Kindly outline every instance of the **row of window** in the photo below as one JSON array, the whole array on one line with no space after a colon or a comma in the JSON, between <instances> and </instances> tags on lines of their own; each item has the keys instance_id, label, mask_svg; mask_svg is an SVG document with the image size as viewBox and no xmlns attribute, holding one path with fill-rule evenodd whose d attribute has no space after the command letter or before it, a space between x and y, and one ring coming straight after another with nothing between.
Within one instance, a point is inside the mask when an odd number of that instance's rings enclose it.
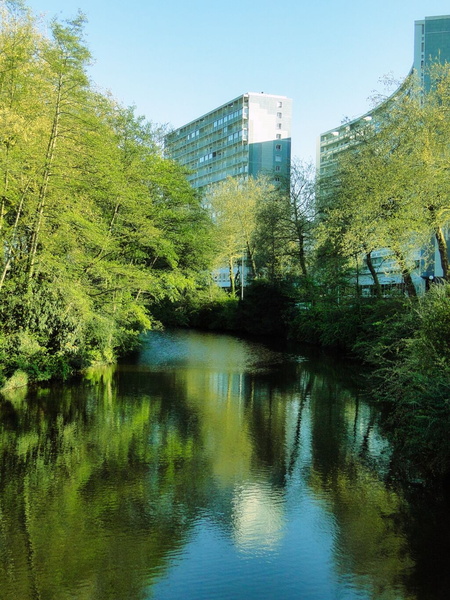
<instances>
[{"instance_id":1,"label":"row of window","mask_svg":"<svg viewBox=\"0 0 450 600\"><path fill-rule=\"evenodd\" d=\"M186 136L186 141L191 141L200 137L200 130L198 129L191 132ZM219 125L223 125L223 121L227 118L226 117L215 122L214 123L214 128L218 127ZM228 141L237 140L236 133L228 135ZM228 130L228 126L225 126L219 133L227 134ZM183 142L181 139L176 145L181 148L183 147ZM282 124L277 122L276 127L278 130L282 129ZM276 134L276 139L278 140L282 139L281 134ZM244 140L248 139L246 133L244 136ZM241 131L239 135L243 135ZM248 131L245 128L244 131ZM282 113L277 113L280 115ZM227 119L230 120L230 117Z\"/></svg>"},{"instance_id":2,"label":"row of window","mask_svg":"<svg viewBox=\"0 0 450 600\"><path fill-rule=\"evenodd\" d=\"M213 122L213 128L216 129L222 126L228 122L237 118L243 115L245 119L248 118L248 108L244 108L233 112ZM200 135L200 130L198 129L187 135L187 141L194 139ZM282 119L282 113L277 111L277 118ZM277 129L281 129L283 124L277 123L276 125ZM279 104L282 105L281 101Z\"/></svg>"},{"instance_id":3,"label":"row of window","mask_svg":"<svg viewBox=\"0 0 450 600\"><path fill-rule=\"evenodd\" d=\"M216 128L228 122L242 116L245 118L249 117L248 116L248 108L243 108L245 109L240 109L221 118L215 121L214 120L213 127Z\"/></svg>"},{"instance_id":4,"label":"row of window","mask_svg":"<svg viewBox=\"0 0 450 600\"><path fill-rule=\"evenodd\" d=\"M198 129L192 132L187 135L187 140L189 140L193 139L197 137L199 137L199 133L200 133Z\"/></svg>"},{"instance_id":5,"label":"row of window","mask_svg":"<svg viewBox=\"0 0 450 600\"><path fill-rule=\"evenodd\" d=\"M227 142L233 142L237 141L241 139L247 140L247 130L240 130L238 131L233 133L229 135L228 136L227 140L229 141Z\"/></svg>"},{"instance_id":6,"label":"row of window","mask_svg":"<svg viewBox=\"0 0 450 600\"><path fill-rule=\"evenodd\" d=\"M232 142L242 138L246 142L248 139L248 131L246 127L242 130L236 131L238 132L228 133L229 126L225 126L222 131L217 133L221 133L225 134L227 142ZM189 134L187 139L190 139L190 135L193 138L198 137L198 131ZM281 144L276 144L276 150L279 151L281 150ZM276 134L276 139L279 140L282 138L281 134ZM183 143L177 145L177 147L181 149L184 147ZM215 138L211 138L211 142L218 139L216 134ZM279 129L281 128L281 124L276 124ZM206 140L204 143L208 143Z\"/></svg>"}]
</instances>

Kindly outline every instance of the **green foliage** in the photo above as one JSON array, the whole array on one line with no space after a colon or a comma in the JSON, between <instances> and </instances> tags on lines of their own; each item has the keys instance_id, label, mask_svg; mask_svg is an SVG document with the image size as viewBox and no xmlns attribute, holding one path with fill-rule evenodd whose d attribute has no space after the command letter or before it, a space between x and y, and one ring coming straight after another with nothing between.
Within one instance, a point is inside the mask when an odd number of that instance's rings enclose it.
<instances>
[{"instance_id":1,"label":"green foliage","mask_svg":"<svg viewBox=\"0 0 450 600\"><path fill-rule=\"evenodd\" d=\"M28 383L28 376L26 372L20 370L16 370L13 374L8 380L6 380L0 390L3 393L17 388L26 387Z\"/></svg>"},{"instance_id":2,"label":"green foliage","mask_svg":"<svg viewBox=\"0 0 450 600\"><path fill-rule=\"evenodd\" d=\"M401 436L403 441L402 452L410 459L412 454L422 467L442 473L447 470L450 459L450 445L448 435L450 424L450 347L449 343L450 329L450 284L433 285L425 297L419 301L411 313L415 326L410 338L400 346L398 355L393 363L386 365L379 375L381 382L377 392L378 397L391 408L390 423Z\"/></svg>"},{"instance_id":3,"label":"green foliage","mask_svg":"<svg viewBox=\"0 0 450 600\"><path fill-rule=\"evenodd\" d=\"M201 305L197 311L192 313L191 320L191 325L198 328L207 329L218 331L237 331L238 327L237 314L239 303L238 299L233 296L223 294L222 296Z\"/></svg>"},{"instance_id":4,"label":"green foliage","mask_svg":"<svg viewBox=\"0 0 450 600\"><path fill-rule=\"evenodd\" d=\"M152 304L167 299L174 302L187 289L196 286L200 275L208 266L211 246L209 217L179 166L163 158L159 145L160 129L134 114L134 109L120 107L114 100L95 91L85 72L91 58L83 38L84 16L62 23L54 19L49 27L50 37L42 36L30 13L11 4L2 6L0 38L0 292L0 336L4 336L1 358L3 377L9 377L19 367L34 381L58 375L65 376L91 362L108 362L137 343L139 333L153 326Z\"/></svg>"},{"instance_id":5,"label":"green foliage","mask_svg":"<svg viewBox=\"0 0 450 600\"><path fill-rule=\"evenodd\" d=\"M402 297L382 300L365 300L352 304L317 303L307 310L301 310L293 322L292 336L297 339L343 349L366 362L371 369L372 394L387 409L385 422L387 430L393 439L398 459L408 468L441 477L446 475L450 461L450 446L448 434L450 423L450 284L435 284L424 297L412 301Z\"/></svg>"},{"instance_id":6,"label":"green foliage","mask_svg":"<svg viewBox=\"0 0 450 600\"><path fill-rule=\"evenodd\" d=\"M258 220L258 206L270 201L276 189L265 176L260 176L256 179L251 177L245 179L228 177L225 181L212 185L206 194L205 203L209 207L215 230L215 268L227 266L230 272L230 287L233 295L235 291L234 267L245 252L251 271L251 275L254 279L260 275L257 265L259 248L257 248L255 233Z\"/></svg>"},{"instance_id":7,"label":"green foliage","mask_svg":"<svg viewBox=\"0 0 450 600\"><path fill-rule=\"evenodd\" d=\"M294 288L285 282L275 283L264 280L257 280L246 288L244 299L240 302L238 318L241 330L254 335L280 336L287 334L289 322L293 314L297 294Z\"/></svg>"},{"instance_id":8,"label":"green foliage","mask_svg":"<svg viewBox=\"0 0 450 600\"><path fill-rule=\"evenodd\" d=\"M315 171L312 164L294 160L291 165L291 171L290 184L265 195L257 204L256 221L254 236L257 260L259 268L270 282L279 282L285 279L300 276L304 278L308 276L312 258L315 193Z\"/></svg>"},{"instance_id":9,"label":"green foliage","mask_svg":"<svg viewBox=\"0 0 450 600\"><path fill-rule=\"evenodd\" d=\"M414 269L417 249L426 247L434 236L436 240L444 276L449 276L445 230L449 222L450 213L448 205L448 171L449 149L447 142L449 132L448 124L450 65L435 65L428 76L432 84L425 95L420 84L412 75L394 99L375 110L370 120L348 128L345 152L339 152L334 170L319 181L319 202L320 222L316 230L318 247L333 247L332 256L341 256L345 268L345 260L353 262L369 256L375 249L386 249L395 260L398 272L403 278L408 295L412 296L416 294L411 275ZM376 273L373 269L374 288L381 295ZM431 259L422 252L422 261Z\"/></svg>"}]
</instances>

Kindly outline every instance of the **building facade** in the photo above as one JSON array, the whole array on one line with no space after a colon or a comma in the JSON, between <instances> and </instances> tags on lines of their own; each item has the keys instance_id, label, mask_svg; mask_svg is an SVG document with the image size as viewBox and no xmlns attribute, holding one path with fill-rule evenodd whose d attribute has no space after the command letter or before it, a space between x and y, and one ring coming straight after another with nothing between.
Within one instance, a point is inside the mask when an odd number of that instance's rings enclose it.
<instances>
[{"instance_id":1,"label":"building facade","mask_svg":"<svg viewBox=\"0 0 450 600\"><path fill-rule=\"evenodd\" d=\"M167 155L189 169L188 178L194 188L201 189L224 180L228 177L244 177L266 174L278 182L289 182L291 155L291 136L292 100L284 96L279 96L262 93L245 93L187 124L173 131L165 137L165 146Z\"/></svg>"},{"instance_id":2,"label":"building facade","mask_svg":"<svg viewBox=\"0 0 450 600\"><path fill-rule=\"evenodd\" d=\"M368 130L382 127L383 116L400 95L407 93L410 88L409 83L413 74L417 74L425 92L430 88L429 69L432 64L438 62L442 64L450 61L450 15L429 17L414 22L414 55L412 68L404 81L392 95L374 109L355 119L351 120L321 134L317 146L317 169L320 179L332 176L339 155L364 137ZM432 240L429 249L417 248L412 257L416 266L412 274L414 285L419 292L424 292L427 279L443 276L436 240ZM373 261L380 279L381 286L385 289L401 287L402 281L398 266L387 249L380 249L373 253ZM367 266L362 264L358 270L358 280L364 294L369 295L373 287L373 281Z\"/></svg>"},{"instance_id":3,"label":"building facade","mask_svg":"<svg viewBox=\"0 0 450 600\"><path fill-rule=\"evenodd\" d=\"M167 156L184 166L188 172L187 177L193 187L201 190L225 180L229 177L244 178L265 175L281 186L289 187L291 156L291 138L292 100L284 96L266 94L262 93L245 93L168 134L165 139L165 147ZM234 269L235 284L242 290L248 282L250 270L244 254ZM219 287L230 288L230 275L228 267L215 270L212 275Z\"/></svg>"}]
</instances>

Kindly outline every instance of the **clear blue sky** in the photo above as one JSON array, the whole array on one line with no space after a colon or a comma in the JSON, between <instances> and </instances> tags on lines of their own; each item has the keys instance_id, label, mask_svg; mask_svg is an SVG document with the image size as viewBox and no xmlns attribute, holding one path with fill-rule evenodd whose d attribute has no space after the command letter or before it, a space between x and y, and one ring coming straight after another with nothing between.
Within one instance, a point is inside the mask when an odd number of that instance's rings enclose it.
<instances>
[{"instance_id":1,"label":"clear blue sky","mask_svg":"<svg viewBox=\"0 0 450 600\"><path fill-rule=\"evenodd\" d=\"M398 79L404 79L412 65L414 22L427 16L450 14L450 2L442 0L230 0L222 2L211 0L29 0L25 3L37 14L44 14L47 21L56 16L62 19L73 17L79 8L87 15L86 40L96 62L91 69L91 78L102 90L109 90L123 105L136 105L137 113L156 123L166 123L178 127L245 92L263 92L288 96L294 99L293 155L303 159L315 159L316 140L320 133L340 124L344 117L356 117L370 108L369 97L374 90L383 90L379 79L390 72Z\"/></svg>"}]
</instances>

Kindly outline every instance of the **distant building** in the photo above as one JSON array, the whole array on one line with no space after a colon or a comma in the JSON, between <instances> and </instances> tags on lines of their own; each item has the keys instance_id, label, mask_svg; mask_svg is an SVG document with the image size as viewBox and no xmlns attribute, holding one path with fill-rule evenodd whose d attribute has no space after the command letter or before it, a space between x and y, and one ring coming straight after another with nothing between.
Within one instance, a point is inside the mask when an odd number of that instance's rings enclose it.
<instances>
[{"instance_id":1,"label":"distant building","mask_svg":"<svg viewBox=\"0 0 450 600\"><path fill-rule=\"evenodd\" d=\"M292 100L284 96L261 93L246 93L230 101L168 134L165 139L166 155L188 169L187 177L194 188L201 190L232 177L246 178L250 176L266 175L273 181L282 186L289 186L291 158L291 138ZM237 285L247 285L249 271L244 257L235 269L235 278ZM213 276L219 287L228 288L230 284L228 269L214 271Z\"/></svg>"},{"instance_id":2,"label":"distant building","mask_svg":"<svg viewBox=\"0 0 450 600\"><path fill-rule=\"evenodd\" d=\"M372 110L359 117L344 123L321 134L317 145L317 170L320 177L332 176L338 156L352 145L356 144L368 126L376 128L381 126L383 114L387 112L391 104L401 95L408 92L410 79L413 73L418 74L425 93L429 87L429 67L434 63L450 63L450 15L427 17L423 20L415 21L414 56L412 68L402 84L389 98ZM442 270L435 240L433 240L434 247L431 252L418 248L412 257L415 261L416 268L412 275L416 288L420 291L425 290L425 278L441 277ZM373 253L374 263L377 267L381 285L385 289L401 287L401 276L394 260L385 248ZM363 265L358 277L364 293L370 294L373 282L367 267Z\"/></svg>"},{"instance_id":3,"label":"distant building","mask_svg":"<svg viewBox=\"0 0 450 600\"><path fill-rule=\"evenodd\" d=\"M428 71L428 67L433 63L438 62L442 64L446 62L450 62L450 15L445 16L440 16L426 17L422 20L415 21L414 52L414 61L413 68L419 74L425 90L429 88Z\"/></svg>"},{"instance_id":4,"label":"distant building","mask_svg":"<svg viewBox=\"0 0 450 600\"><path fill-rule=\"evenodd\" d=\"M189 170L188 178L194 188L201 189L230 177L243 177L267 174L276 181L289 182L291 155L291 136L292 100L286 97L261 93L245 93L168 134L165 139L166 154Z\"/></svg>"}]
</instances>

